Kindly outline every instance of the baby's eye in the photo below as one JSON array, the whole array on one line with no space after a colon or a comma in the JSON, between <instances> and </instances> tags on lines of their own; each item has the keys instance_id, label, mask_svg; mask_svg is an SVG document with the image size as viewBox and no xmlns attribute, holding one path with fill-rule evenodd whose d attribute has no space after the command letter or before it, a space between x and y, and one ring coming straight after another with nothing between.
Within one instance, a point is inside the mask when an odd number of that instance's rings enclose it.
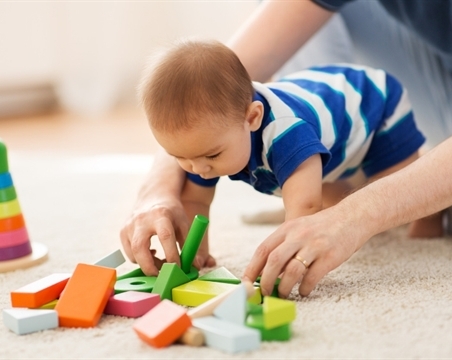
<instances>
[{"instance_id":1,"label":"baby's eye","mask_svg":"<svg viewBox=\"0 0 452 360\"><path fill-rule=\"evenodd\" d=\"M207 159L212 160L217 158L220 154L221 153L217 153L217 154L206 156Z\"/></svg>"}]
</instances>

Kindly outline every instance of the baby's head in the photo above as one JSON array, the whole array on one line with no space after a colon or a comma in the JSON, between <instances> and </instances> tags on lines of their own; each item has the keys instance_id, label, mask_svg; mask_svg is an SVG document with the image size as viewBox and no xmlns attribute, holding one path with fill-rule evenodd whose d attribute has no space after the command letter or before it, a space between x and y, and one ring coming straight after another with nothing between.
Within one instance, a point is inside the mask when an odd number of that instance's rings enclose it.
<instances>
[{"instance_id":1,"label":"baby's head","mask_svg":"<svg viewBox=\"0 0 452 360\"><path fill-rule=\"evenodd\" d=\"M263 104L253 100L254 91L250 77L235 53L224 45L216 41L182 41L170 49L160 54L146 71L140 89L140 96L152 131L156 139L169 154L175 156L184 170L195 173L207 178L218 176L235 174L246 166L250 153L250 132L259 129L263 114Z\"/></svg>"}]
</instances>

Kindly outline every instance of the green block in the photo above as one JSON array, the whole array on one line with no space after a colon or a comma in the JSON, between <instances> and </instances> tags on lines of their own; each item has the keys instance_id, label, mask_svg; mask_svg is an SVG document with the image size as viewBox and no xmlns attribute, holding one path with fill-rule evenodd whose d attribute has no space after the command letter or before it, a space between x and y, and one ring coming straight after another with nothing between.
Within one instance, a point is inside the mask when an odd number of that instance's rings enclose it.
<instances>
[{"instance_id":1,"label":"green block","mask_svg":"<svg viewBox=\"0 0 452 360\"><path fill-rule=\"evenodd\" d=\"M117 280L114 286L114 290L116 294L128 291L135 291L146 292L151 293L155 285L157 277L153 276L139 276L135 277L130 277L119 280Z\"/></svg>"},{"instance_id":2,"label":"green block","mask_svg":"<svg viewBox=\"0 0 452 360\"><path fill-rule=\"evenodd\" d=\"M139 277L146 276L140 267L136 269L130 271L130 272L123 274L119 276L117 276L117 280L120 280L133 277Z\"/></svg>"},{"instance_id":3,"label":"green block","mask_svg":"<svg viewBox=\"0 0 452 360\"><path fill-rule=\"evenodd\" d=\"M187 277L192 281L198 279L199 273L198 269L196 267L192 266L191 267L190 272L186 273Z\"/></svg>"},{"instance_id":4,"label":"green block","mask_svg":"<svg viewBox=\"0 0 452 360\"><path fill-rule=\"evenodd\" d=\"M246 305L246 309L247 315L254 314L263 314L263 309L262 305L258 304L251 303L247 301Z\"/></svg>"},{"instance_id":5,"label":"green block","mask_svg":"<svg viewBox=\"0 0 452 360\"><path fill-rule=\"evenodd\" d=\"M291 322L296 319L296 310L295 303L289 300L281 299L269 296L264 296L263 307L264 325L266 329L272 329Z\"/></svg>"},{"instance_id":6,"label":"green block","mask_svg":"<svg viewBox=\"0 0 452 360\"><path fill-rule=\"evenodd\" d=\"M196 215L189 230L188 234L186 238L183 246L181 250L180 257L181 267L184 273L189 273L194 259L201 243L207 227L209 223L209 221L205 216L201 215Z\"/></svg>"},{"instance_id":7,"label":"green block","mask_svg":"<svg viewBox=\"0 0 452 360\"><path fill-rule=\"evenodd\" d=\"M156 293L160 295L161 300L165 299L172 300L172 288L182 285L191 281L190 279L182 270L177 264L173 263L164 263L161 269L153 288L152 293Z\"/></svg>"},{"instance_id":8,"label":"green block","mask_svg":"<svg viewBox=\"0 0 452 360\"><path fill-rule=\"evenodd\" d=\"M7 154L7 150L6 146L2 140L0 138L0 173L7 173L9 170Z\"/></svg>"},{"instance_id":9,"label":"green block","mask_svg":"<svg viewBox=\"0 0 452 360\"><path fill-rule=\"evenodd\" d=\"M288 341L291 337L291 327L290 323L285 324L271 329L266 329L264 325L264 314L249 314L246 320L246 326L259 330L261 334L261 341Z\"/></svg>"},{"instance_id":10,"label":"green block","mask_svg":"<svg viewBox=\"0 0 452 360\"><path fill-rule=\"evenodd\" d=\"M224 267L220 267L220 268L214 270L198 278L200 280L218 282L234 284L240 284L241 280L234 275L228 270Z\"/></svg>"}]
</instances>

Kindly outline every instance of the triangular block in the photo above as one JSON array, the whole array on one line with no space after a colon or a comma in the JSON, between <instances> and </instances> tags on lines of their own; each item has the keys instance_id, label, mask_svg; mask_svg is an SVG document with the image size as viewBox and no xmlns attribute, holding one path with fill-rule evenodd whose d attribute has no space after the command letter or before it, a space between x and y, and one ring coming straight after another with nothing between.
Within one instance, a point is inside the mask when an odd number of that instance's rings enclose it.
<instances>
[{"instance_id":1,"label":"triangular block","mask_svg":"<svg viewBox=\"0 0 452 360\"><path fill-rule=\"evenodd\" d=\"M220 319L232 322L239 325L243 325L245 323L246 315L247 292L245 287L242 283L241 285L237 285L237 288L220 304L215 308L214 312L214 316Z\"/></svg>"},{"instance_id":2,"label":"triangular block","mask_svg":"<svg viewBox=\"0 0 452 360\"><path fill-rule=\"evenodd\" d=\"M190 280L187 276L177 264L173 263L164 263L156 280L153 288L152 293L159 294L162 299L172 300L172 289L179 286L184 284L190 282Z\"/></svg>"},{"instance_id":3,"label":"triangular block","mask_svg":"<svg viewBox=\"0 0 452 360\"><path fill-rule=\"evenodd\" d=\"M220 268L214 270L198 278L200 280L218 282L228 283L233 284L240 284L241 280L234 275L228 270L224 267L220 267Z\"/></svg>"},{"instance_id":4,"label":"triangular block","mask_svg":"<svg viewBox=\"0 0 452 360\"><path fill-rule=\"evenodd\" d=\"M296 312L295 303L291 301L268 296L264 296L263 307L264 326L266 329L270 329L278 327L291 322L296 319Z\"/></svg>"}]
</instances>

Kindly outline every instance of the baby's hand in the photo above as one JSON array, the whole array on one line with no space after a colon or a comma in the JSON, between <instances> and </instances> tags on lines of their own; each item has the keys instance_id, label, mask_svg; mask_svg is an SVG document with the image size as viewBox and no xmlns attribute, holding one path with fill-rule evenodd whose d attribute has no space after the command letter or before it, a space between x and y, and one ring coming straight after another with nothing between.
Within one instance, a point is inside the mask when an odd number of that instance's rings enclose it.
<instances>
[{"instance_id":1,"label":"baby's hand","mask_svg":"<svg viewBox=\"0 0 452 360\"><path fill-rule=\"evenodd\" d=\"M201 244L193 262L193 266L194 266L199 270L200 270L205 267L213 267L217 264L215 258L210 255L209 250L208 240L205 238Z\"/></svg>"}]
</instances>

